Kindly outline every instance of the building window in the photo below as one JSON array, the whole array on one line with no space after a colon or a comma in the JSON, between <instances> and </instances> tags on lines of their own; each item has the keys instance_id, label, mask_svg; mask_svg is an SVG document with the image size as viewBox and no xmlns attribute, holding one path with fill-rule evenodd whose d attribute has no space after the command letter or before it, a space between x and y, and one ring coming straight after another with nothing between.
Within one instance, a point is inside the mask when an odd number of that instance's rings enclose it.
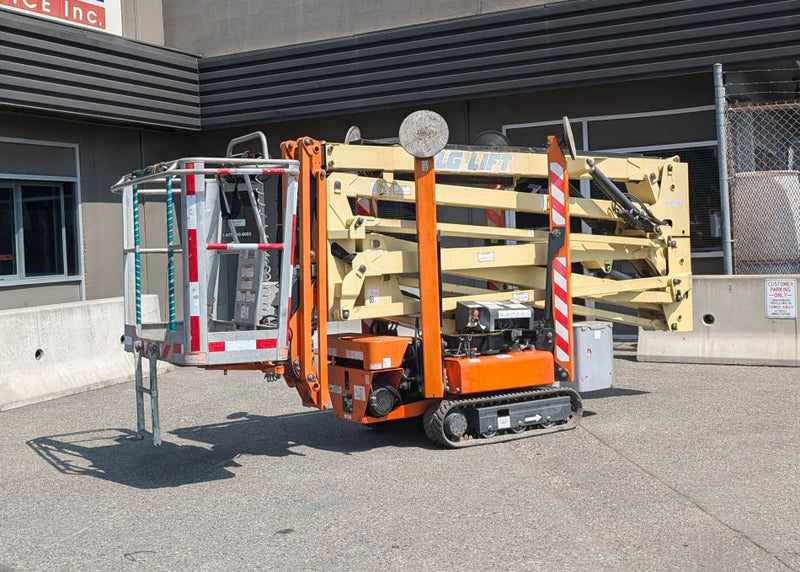
<instances>
[{"instance_id":1,"label":"building window","mask_svg":"<svg viewBox=\"0 0 800 572\"><path fill-rule=\"evenodd\" d=\"M77 208L74 185L70 183L58 182L0 180L0 281L76 276L79 272L77 224Z\"/></svg>"},{"instance_id":2,"label":"building window","mask_svg":"<svg viewBox=\"0 0 800 572\"><path fill-rule=\"evenodd\" d=\"M714 252L722 250L722 225L719 186L719 170L716 145L690 148L664 149L655 155L666 157L673 155L679 155L682 161L688 163L689 169L690 228L692 252Z\"/></svg>"},{"instance_id":3,"label":"building window","mask_svg":"<svg viewBox=\"0 0 800 572\"><path fill-rule=\"evenodd\" d=\"M607 153L638 154L656 157L667 157L678 155L689 165L690 227L693 252L721 257L721 223L716 140L710 138L716 135L714 105L625 114L570 118L577 145L583 151L600 155ZM502 129L514 145L544 145L546 135L561 133L561 120L535 122L503 125ZM594 198L605 198L604 193L592 183L580 189Z\"/></svg>"},{"instance_id":4,"label":"building window","mask_svg":"<svg viewBox=\"0 0 800 572\"><path fill-rule=\"evenodd\" d=\"M689 143L682 146L651 147L644 149L613 150L630 154L640 154L645 156L666 158L676 155L680 157L681 161L687 163L689 168L689 189L691 246L692 252L705 252L714 253L722 250L721 238L722 234L717 153L717 147L713 145L697 145ZM591 183L591 198L605 199L606 195L595 184ZM624 185L620 184L626 192Z\"/></svg>"}]
</instances>

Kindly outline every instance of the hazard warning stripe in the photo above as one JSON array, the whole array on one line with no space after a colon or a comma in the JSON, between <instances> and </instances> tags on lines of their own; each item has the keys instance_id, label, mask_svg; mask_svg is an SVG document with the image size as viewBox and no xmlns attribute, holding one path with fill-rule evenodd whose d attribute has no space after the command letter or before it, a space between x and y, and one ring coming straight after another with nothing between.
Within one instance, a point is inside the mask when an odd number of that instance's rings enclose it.
<instances>
[{"instance_id":1,"label":"hazard warning stripe","mask_svg":"<svg viewBox=\"0 0 800 572\"><path fill-rule=\"evenodd\" d=\"M486 209L486 216L487 226L496 227L504 227L504 216L502 210L490 209Z\"/></svg>"},{"instance_id":2,"label":"hazard warning stripe","mask_svg":"<svg viewBox=\"0 0 800 572\"><path fill-rule=\"evenodd\" d=\"M569 325L569 305L567 287L567 269L565 257L556 257L553 262L553 271L554 283L553 288L554 318L556 334L556 357L558 361L565 362L570 362L569 347L570 342Z\"/></svg>"},{"instance_id":3,"label":"hazard warning stripe","mask_svg":"<svg viewBox=\"0 0 800 572\"><path fill-rule=\"evenodd\" d=\"M292 223L292 236L290 252L290 263L294 264L293 263L295 251L296 233L296 218L297 218L296 214L293 214Z\"/></svg>"},{"instance_id":4,"label":"hazard warning stripe","mask_svg":"<svg viewBox=\"0 0 800 572\"><path fill-rule=\"evenodd\" d=\"M190 283L197 283L199 279L198 260L197 229L188 227L187 232L188 258L189 274L189 279Z\"/></svg>"},{"instance_id":5,"label":"hazard warning stripe","mask_svg":"<svg viewBox=\"0 0 800 572\"><path fill-rule=\"evenodd\" d=\"M190 352L200 352L200 316L190 316Z\"/></svg>"},{"instance_id":6,"label":"hazard warning stripe","mask_svg":"<svg viewBox=\"0 0 800 572\"><path fill-rule=\"evenodd\" d=\"M214 174L220 176L224 175L237 174L247 174L255 169L244 167L242 169L230 168L222 168L214 170ZM260 169L262 175L283 175L286 173L286 169Z\"/></svg>"},{"instance_id":7,"label":"hazard warning stripe","mask_svg":"<svg viewBox=\"0 0 800 572\"><path fill-rule=\"evenodd\" d=\"M206 243L206 250L224 250L239 251L262 250L283 250L283 243Z\"/></svg>"},{"instance_id":8,"label":"hazard warning stripe","mask_svg":"<svg viewBox=\"0 0 800 572\"><path fill-rule=\"evenodd\" d=\"M288 261L290 267L289 274L289 295L287 300L288 318L291 319L292 303L292 299L291 295L294 276L295 244L297 236L297 216L295 212L292 217L292 223L290 231L291 241L290 253ZM286 345L290 344L291 330L287 327L286 338ZM294 192L297 193L298 178L294 177L293 184L295 188Z\"/></svg>"},{"instance_id":9,"label":"hazard warning stripe","mask_svg":"<svg viewBox=\"0 0 800 572\"><path fill-rule=\"evenodd\" d=\"M186 192L187 196L190 195L195 195L196 191L195 175L190 175L186 177ZM194 168L195 164L192 162L188 162L185 166L185 170L190 170Z\"/></svg>"},{"instance_id":10,"label":"hazard warning stripe","mask_svg":"<svg viewBox=\"0 0 800 572\"><path fill-rule=\"evenodd\" d=\"M564 226L566 218L565 205L564 170L560 163L551 162L549 172L549 186L551 202L552 202L551 215L553 225L558 226Z\"/></svg>"},{"instance_id":11,"label":"hazard warning stripe","mask_svg":"<svg viewBox=\"0 0 800 572\"><path fill-rule=\"evenodd\" d=\"M568 174L566 170L566 160L555 137L547 137L550 144L547 151L548 161L548 190L550 198L550 231L560 231L564 241L552 261L552 316L555 333L554 357L556 362L567 374L566 380L571 380L574 375L572 355L572 303L570 281L571 270L568 185Z\"/></svg>"},{"instance_id":12,"label":"hazard warning stripe","mask_svg":"<svg viewBox=\"0 0 800 572\"><path fill-rule=\"evenodd\" d=\"M167 360L170 354L176 354L178 355L182 353L182 348L181 344L166 344L162 346L161 360Z\"/></svg>"},{"instance_id":13,"label":"hazard warning stripe","mask_svg":"<svg viewBox=\"0 0 800 572\"><path fill-rule=\"evenodd\" d=\"M277 347L277 339L272 338L266 339L240 340L209 342L208 347L209 352L242 351L262 349L273 349Z\"/></svg>"},{"instance_id":14,"label":"hazard warning stripe","mask_svg":"<svg viewBox=\"0 0 800 572\"><path fill-rule=\"evenodd\" d=\"M200 326L200 312L199 263L197 225L197 197L196 192L197 186L196 175L186 175L185 180L187 235L187 251L189 304L189 330L187 334L189 338L189 352L197 352L201 351ZM184 167L188 170L195 169L195 163L189 161Z\"/></svg>"},{"instance_id":15,"label":"hazard warning stripe","mask_svg":"<svg viewBox=\"0 0 800 572\"><path fill-rule=\"evenodd\" d=\"M356 204L356 214L363 216L377 216L377 200L362 197L357 199Z\"/></svg>"}]
</instances>

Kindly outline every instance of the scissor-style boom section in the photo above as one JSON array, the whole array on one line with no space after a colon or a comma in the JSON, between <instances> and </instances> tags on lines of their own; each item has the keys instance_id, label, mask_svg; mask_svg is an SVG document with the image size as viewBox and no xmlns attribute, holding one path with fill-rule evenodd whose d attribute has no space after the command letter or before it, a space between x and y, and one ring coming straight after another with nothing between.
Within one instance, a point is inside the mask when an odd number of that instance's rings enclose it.
<instances>
[{"instance_id":1,"label":"scissor-style boom section","mask_svg":"<svg viewBox=\"0 0 800 572\"><path fill-rule=\"evenodd\" d=\"M674 158L580 156L566 160L565 187L571 219L584 221L589 232L572 232L570 241L572 312L576 315L655 329L687 330L691 328L691 272L690 263L687 165ZM546 151L464 148L446 148L436 158L437 175L436 200L441 214L437 228L441 236L442 310L445 314L444 332L454 331L452 314L460 300L500 301L511 299L544 308L547 280L550 193L534 191L548 188L549 165ZM350 145L326 143L323 167L327 170L327 286L330 320L345 320L381 318L412 325L420 306L414 292L417 285L416 224L410 215L417 195L413 178L413 159L399 146ZM637 228L625 216L623 205L593 190L591 198L581 196L579 182L596 180L598 170L653 222L653 229ZM488 227L480 214L485 208L514 212L518 228ZM376 199L378 217L357 215L353 203L359 199ZM488 288L488 282L505 285L500 291Z\"/></svg>"}]
</instances>

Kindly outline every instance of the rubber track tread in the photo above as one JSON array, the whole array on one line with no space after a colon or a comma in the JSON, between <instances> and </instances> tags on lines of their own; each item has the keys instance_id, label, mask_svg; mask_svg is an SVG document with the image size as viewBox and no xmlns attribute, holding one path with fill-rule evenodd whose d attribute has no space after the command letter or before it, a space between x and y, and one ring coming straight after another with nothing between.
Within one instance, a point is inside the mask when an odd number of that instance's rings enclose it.
<instances>
[{"instance_id":1,"label":"rubber track tread","mask_svg":"<svg viewBox=\"0 0 800 572\"><path fill-rule=\"evenodd\" d=\"M582 414L582 402L579 394L571 388L545 388L499 394L493 394L471 397L462 397L451 399L445 399L430 407L423 417L423 426L426 434L431 441L452 448L461 448L521 439L575 428L580 421ZM558 424L551 427L530 428L520 433L511 432L488 437L469 438L456 441L449 440L444 431L444 420L449 411L456 407L484 405L494 405L518 402L530 401L567 395L571 398L572 414L565 423Z\"/></svg>"}]
</instances>

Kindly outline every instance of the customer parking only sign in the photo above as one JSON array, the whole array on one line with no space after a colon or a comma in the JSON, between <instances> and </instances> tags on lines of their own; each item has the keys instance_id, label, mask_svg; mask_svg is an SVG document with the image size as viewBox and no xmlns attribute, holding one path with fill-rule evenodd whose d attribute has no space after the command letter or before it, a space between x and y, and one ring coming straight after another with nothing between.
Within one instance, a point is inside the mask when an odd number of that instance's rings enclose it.
<instances>
[{"instance_id":1,"label":"customer parking only sign","mask_svg":"<svg viewBox=\"0 0 800 572\"><path fill-rule=\"evenodd\" d=\"M69 24L102 31L122 36L121 13L121 0L0 0L0 8L45 18Z\"/></svg>"},{"instance_id":2,"label":"customer parking only sign","mask_svg":"<svg viewBox=\"0 0 800 572\"><path fill-rule=\"evenodd\" d=\"M785 319L793 319L797 318L797 300L796 279L792 278L784 279L765 279L766 318Z\"/></svg>"}]
</instances>

